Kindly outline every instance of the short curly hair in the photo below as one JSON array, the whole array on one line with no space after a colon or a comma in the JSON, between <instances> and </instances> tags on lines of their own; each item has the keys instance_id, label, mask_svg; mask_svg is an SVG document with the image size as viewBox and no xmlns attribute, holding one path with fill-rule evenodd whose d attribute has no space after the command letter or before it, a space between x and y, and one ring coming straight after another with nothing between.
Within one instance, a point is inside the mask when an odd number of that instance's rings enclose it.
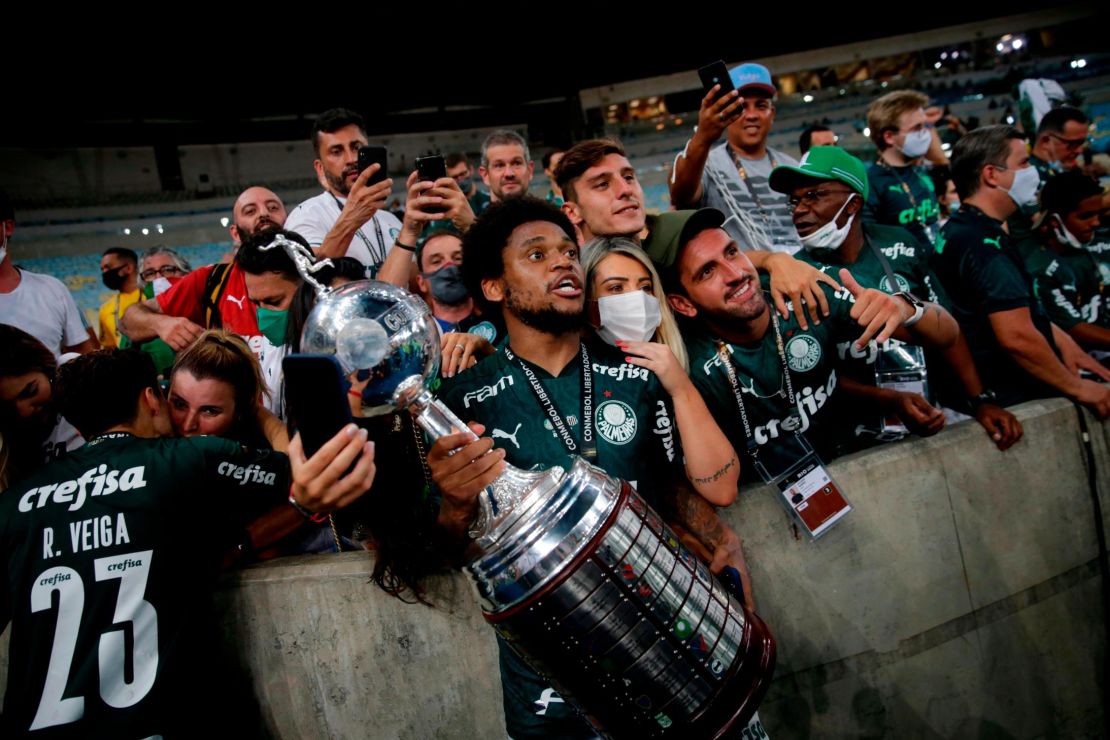
<instances>
[{"instance_id":1,"label":"short curly hair","mask_svg":"<svg viewBox=\"0 0 1110 740\"><path fill-rule=\"evenodd\" d=\"M470 295L475 298L484 309L494 308L485 298L482 288L482 280L500 278L504 273L503 252L513 231L523 224L540 221L550 222L559 227L571 241L578 243L574 227L561 209L546 201L530 196L523 196L493 203L480 216L463 238L463 257L462 270L463 280Z\"/></svg>"}]
</instances>

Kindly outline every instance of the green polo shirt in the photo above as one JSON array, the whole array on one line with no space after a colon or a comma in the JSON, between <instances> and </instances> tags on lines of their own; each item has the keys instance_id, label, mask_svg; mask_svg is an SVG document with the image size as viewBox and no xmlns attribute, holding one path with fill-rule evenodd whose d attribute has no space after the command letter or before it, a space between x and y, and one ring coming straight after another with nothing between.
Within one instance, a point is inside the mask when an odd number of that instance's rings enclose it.
<instances>
[{"instance_id":1,"label":"green polo shirt","mask_svg":"<svg viewBox=\"0 0 1110 740\"><path fill-rule=\"evenodd\" d=\"M1050 320L1034 296L1033 280L1000 221L995 220L967 203L943 227L929 263L950 301L950 311L957 320L966 339L984 386L994 390L1003 406L1055 394L1054 390L1033 378L998 343L990 322L990 314L1020 308L1028 308L1035 327L1054 349Z\"/></svg>"},{"instance_id":2,"label":"green polo shirt","mask_svg":"<svg viewBox=\"0 0 1110 740\"><path fill-rule=\"evenodd\" d=\"M1103 277L1099 261L1093 253L1085 249L1065 248L1064 252L1055 252L1043 246L1026 261L1034 281L1035 294L1051 320L1066 331L1081 323L1110 327L1110 317L1106 316L1107 300L1110 296L1110 288Z\"/></svg>"},{"instance_id":3,"label":"green polo shirt","mask_svg":"<svg viewBox=\"0 0 1110 740\"><path fill-rule=\"evenodd\" d=\"M593 378L594 437L598 456L596 464L610 474L630 482L652 504L674 476L683 475L683 461L670 398L653 372L625 362L623 352L594 339L586 342ZM506 461L520 468L569 466L568 450L546 415L518 359L510 360L501 348L469 370L444 380L436 395L462 420L482 423L498 448L506 449ZM504 707L509 735L514 738L563 738L592 737L595 733L555 691L499 638ZM582 390L583 367L579 353L555 377L534 364L527 363L565 421L574 440L581 444Z\"/></svg>"},{"instance_id":4,"label":"green polo shirt","mask_svg":"<svg viewBox=\"0 0 1110 740\"><path fill-rule=\"evenodd\" d=\"M936 226L940 213L934 186L924 167L920 165L896 167L880 161L868 166L869 196L862 212L865 223L899 226L909 230L922 245L931 246L935 240Z\"/></svg>"},{"instance_id":5,"label":"green polo shirt","mask_svg":"<svg viewBox=\"0 0 1110 740\"><path fill-rule=\"evenodd\" d=\"M835 403L838 378L836 357L838 343L854 341L863 331L849 314L852 304L850 293L823 286L830 308L830 315L817 324L810 322L808 329L802 330L793 312L784 320L780 318L780 328L796 402L793 408L789 405L786 381L773 327L770 323L761 341L749 346L729 344L743 401L752 431L750 440L745 433L734 391L717 349L717 338L696 327L686 333L690 362L690 376L720 427L738 450L744 449L746 439L749 456L742 467L744 480L758 480L758 475L750 463L753 452L772 475L780 474L801 455L801 448L795 440L795 432L801 432L825 462L835 456L838 436L850 433L847 421Z\"/></svg>"},{"instance_id":6,"label":"green polo shirt","mask_svg":"<svg viewBox=\"0 0 1110 740\"><path fill-rule=\"evenodd\" d=\"M38 728L48 737L101 737L196 736L211 728L211 714L195 712L199 705L224 714L216 705L230 696L214 661L216 632L210 628L209 596L221 554L240 540L243 525L262 499L278 505L289 492L288 459L279 453L248 453L230 441L213 437L147 439L124 434L100 437L19 482L0 496L0 548L4 563L0 593L0 625L12 622L9 675L0 735L10 737Z\"/></svg>"}]
</instances>

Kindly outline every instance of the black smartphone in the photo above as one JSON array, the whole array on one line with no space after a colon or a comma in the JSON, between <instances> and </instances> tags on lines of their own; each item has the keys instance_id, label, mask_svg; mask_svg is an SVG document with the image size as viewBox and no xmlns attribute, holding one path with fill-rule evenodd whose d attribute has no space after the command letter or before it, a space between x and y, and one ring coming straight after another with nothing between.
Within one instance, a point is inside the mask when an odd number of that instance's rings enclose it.
<instances>
[{"instance_id":1,"label":"black smartphone","mask_svg":"<svg viewBox=\"0 0 1110 740\"><path fill-rule=\"evenodd\" d=\"M434 181L447 177L445 161L441 155L432 155L434 156L418 157L415 161L415 165L419 180L424 181Z\"/></svg>"},{"instance_id":2,"label":"black smartphone","mask_svg":"<svg viewBox=\"0 0 1110 740\"><path fill-rule=\"evenodd\" d=\"M288 413L296 429L300 434L306 458L311 456L345 426L353 421L347 396L349 385L336 358L330 355L316 354L290 354L283 359L284 387Z\"/></svg>"},{"instance_id":3,"label":"black smartphone","mask_svg":"<svg viewBox=\"0 0 1110 740\"><path fill-rule=\"evenodd\" d=\"M363 146L358 151L358 170L360 174L368 167L372 164L379 164L381 168L368 179L367 184L372 185L387 179L387 148L380 146Z\"/></svg>"},{"instance_id":4,"label":"black smartphone","mask_svg":"<svg viewBox=\"0 0 1110 740\"><path fill-rule=\"evenodd\" d=\"M416 158L415 163L419 181L428 181L432 182L447 177L445 161L441 155L428 156ZM425 206L422 210L428 213L441 213L446 212L447 208L442 206Z\"/></svg>"},{"instance_id":5,"label":"black smartphone","mask_svg":"<svg viewBox=\"0 0 1110 740\"><path fill-rule=\"evenodd\" d=\"M702 83L704 91L707 93L716 85L721 85L717 98L732 91L734 87L727 68L722 59L705 66L698 69L698 73Z\"/></svg>"}]
</instances>

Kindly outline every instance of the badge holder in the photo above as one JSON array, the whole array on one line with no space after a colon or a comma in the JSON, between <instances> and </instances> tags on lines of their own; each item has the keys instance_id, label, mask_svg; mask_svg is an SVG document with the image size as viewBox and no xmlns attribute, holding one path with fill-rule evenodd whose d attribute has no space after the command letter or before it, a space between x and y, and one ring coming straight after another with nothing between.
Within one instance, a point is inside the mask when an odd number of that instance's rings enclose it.
<instances>
[{"instance_id":1,"label":"badge holder","mask_svg":"<svg viewBox=\"0 0 1110 740\"><path fill-rule=\"evenodd\" d=\"M797 433L794 438L801 452L782 473L776 475L757 459L754 463L757 471L764 481L774 486L779 493L781 502L799 525L814 539L820 537L852 510L842 491L805 437Z\"/></svg>"},{"instance_id":2,"label":"badge holder","mask_svg":"<svg viewBox=\"0 0 1110 740\"><path fill-rule=\"evenodd\" d=\"M919 394L932 404L928 379L924 351L921 347L898 342L896 346L889 346L881 350L875 364L875 385L880 388ZM908 435L909 430L896 415L882 415L879 421L880 435Z\"/></svg>"}]
</instances>

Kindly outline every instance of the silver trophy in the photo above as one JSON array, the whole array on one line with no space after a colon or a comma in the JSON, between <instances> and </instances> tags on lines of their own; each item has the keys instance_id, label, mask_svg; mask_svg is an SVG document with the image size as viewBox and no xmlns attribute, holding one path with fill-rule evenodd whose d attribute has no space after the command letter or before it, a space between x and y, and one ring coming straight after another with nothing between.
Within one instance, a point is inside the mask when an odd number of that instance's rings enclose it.
<instances>
[{"instance_id":1,"label":"silver trophy","mask_svg":"<svg viewBox=\"0 0 1110 740\"><path fill-rule=\"evenodd\" d=\"M775 644L768 630L679 541L675 534L629 485L576 457L569 468L524 471L511 465L479 496L479 513L471 531L478 552L464 568L476 588L485 617L508 642L604 735L612 737L717 737L746 724L766 690L773 672ZM284 246L319 296L301 335L302 352L334 355L355 388L361 388L363 413L368 417L407 408L433 440L469 428L430 393L440 365L440 332L425 302L405 290L378 281L360 281L329 290L313 278L318 266L304 247L279 235L269 247Z\"/></svg>"}]
</instances>

